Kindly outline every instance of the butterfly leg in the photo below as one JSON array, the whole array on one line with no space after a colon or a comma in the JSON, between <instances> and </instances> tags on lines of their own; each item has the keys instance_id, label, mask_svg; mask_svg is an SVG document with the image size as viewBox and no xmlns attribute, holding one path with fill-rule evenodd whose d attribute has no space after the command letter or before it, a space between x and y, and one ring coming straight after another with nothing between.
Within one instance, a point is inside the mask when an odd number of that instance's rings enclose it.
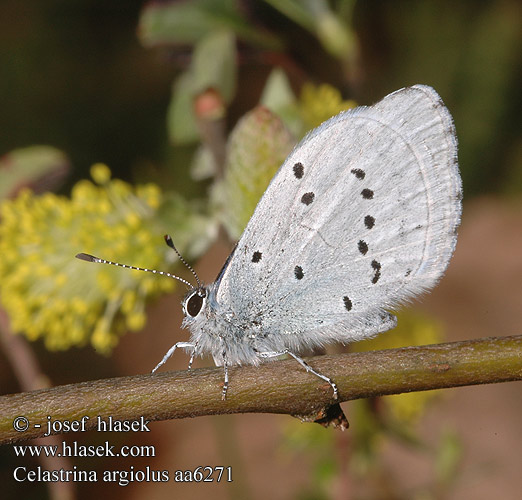
<instances>
[{"instance_id":1,"label":"butterfly leg","mask_svg":"<svg viewBox=\"0 0 522 500\"><path fill-rule=\"evenodd\" d=\"M177 348L191 348L193 349L193 353L191 359L191 363L195 352L196 346L195 344L188 342L179 342L175 344L168 350L168 351L163 358L156 366L152 371L152 373L156 372L156 370L164 364L172 355Z\"/></svg>"},{"instance_id":2,"label":"butterfly leg","mask_svg":"<svg viewBox=\"0 0 522 500\"><path fill-rule=\"evenodd\" d=\"M226 350L224 349L222 353L223 358L224 376L224 382L222 392L222 400L225 400L228 389L229 380L228 375L228 364L226 354Z\"/></svg>"},{"instance_id":3,"label":"butterfly leg","mask_svg":"<svg viewBox=\"0 0 522 500\"><path fill-rule=\"evenodd\" d=\"M259 357L266 358L278 357L284 355L289 355L292 357L304 367L306 371L315 375L328 383L332 387L334 395L334 399L338 399L338 389L336 384L331 379L320 373L316 371L307 363L301 358L296 355L287 349L279 352L260 352L257 354Z\"/></svg>"},{"instance_id":4,"label":"butterfly leg","mask_svg":"<svg viewBox=\"0 0 522 500\"><path fill-rule=\"evenodd\" d=\"M197 353L198 344L197 340L193 345L193 349L189 362L187 370L191 370L194 359Z\"/></svg>"}]
</instances>

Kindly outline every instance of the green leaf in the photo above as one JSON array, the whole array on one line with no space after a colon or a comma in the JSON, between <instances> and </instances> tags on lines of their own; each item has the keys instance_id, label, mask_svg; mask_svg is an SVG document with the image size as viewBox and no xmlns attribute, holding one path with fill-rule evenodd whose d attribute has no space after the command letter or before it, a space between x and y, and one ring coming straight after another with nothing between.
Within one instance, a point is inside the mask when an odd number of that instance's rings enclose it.
<instances>
[{"instance_id":1,"label":"green leaf","mask_svg":"<svg viewBox=\"0 0 522 500\"><path fill-rule=\"evenodd\" d=\"M315 16L319 12L329 8L325 0L308 0L303 2L302 0L265 0L271 5L297 24L309 31L314 32L316 21Z\"/></svg>"},{"instance_id":2,"label":"green leaf","mask_svg":"<svg viewBox=\"0 0 522 500\"><path fill-rule=\"evenodd\" d=\"M61 182L69 170L70 165L67 156L61 151L53 147L44 145L36 145L13 150L0 158L0 199L14 196L22 187L28 187L36 192L40 192L52 189Z\"/></svg>"},{"instance_id":3,"label":"green leaf","mask_svg":"<svg viewBox=\"0 0 522 500\"><path fill-rule=\"evenodd\" d=\"M199 139L199 133L193 110L194 84L192 72L188 71L181 74L174 83L172 89L172 96L168 107L167 116L167 126L169 139L174 145L187 144L195 142Z\"/></svg>"},{"instance_id":4,"label":"green leaf","mask_svg":"<svg viewBox=\"0 0 522 500\"><path fill-rule=\"evenodd\" d=\"M303 126L297 98L293 92L285 72L280 68L274 68L271 72L264 87L260 101L261 105L265 106L280 117L288 128L289 128L295 137L299 136Z\"/></svg>"},{"instance_id":5,"label":"green leaf","mask_svg":"<svg viewBox=\"0 0 522 500\"><path fill-rule=\"evenodd\" d=\"M234 97L236 86L236 52L234 36L229 32L221 31L212 33L197 43L189 69L180 75L174 83L171 101L169 105L167 116L167 123L169 139L174 144L185 144L195 142L199 139L199 132L194 112L194 98L199 94L209 89L214 89L225 102L230 102Z\"/></svg>"},{"instance_id":6,"label":"green leaf","mask_svg":"<svg viewBox=\"0 0 522 500\"><path fill-rule=\"evenodd\" d=\"M191 65L191 70L193 77L193 95L198 94L210 88L217 90L225 102L228 103L232 100L235 94L237 73L236 68L236 53L235 38L232 32L226 30L222 30L211 33L198 42L195 48Z\"/></svg>"},{"instance_id":7,"label":"green leaf","mask_svg":"<svg viewBox=\"0 0 522 500\"><path fill-rule=\"evenodd\" d=\"M258 202L276 171L283 162L295 144L295 139L277 116L264 107L257 107L242 118L231 133L227 146L227 160L223 182L214 187L212 194L212 202L217 207L222 219L223 223L231 238L235 240L239 237L253 213Z\"/></svg>"},{"instance_id":8,"label":"green leaf","mask_svg":"<svg viewBox=\"0 0 522 500\"><path fill-rule=\"evenodd\" d=\"M309 0L305 1L297 0L267 0L268 3L299 25L310 32L315 35L324 48L335 57L344 61L353 61L357 53L357 39L355 34L339 15L331 9L327 0ZM346 5L344 10L347 10Z\"/></svg>"},{"instance_id":9,"label":"green leaf","mask_svg":"<svg viewBox=\"0 0 522 500\"><path fill-rule=\"evenodd\" d=\"M176 44L194 44L213 31L225 29L229 30L244 41L275 50L282 47L280 43L274 36L260 30L243 17L237 1L231 0L194 0L163 3L156 2L148 4L143 10L140 17L138 32L142 44L147 47Z\"/></svg>"}]
</instances>

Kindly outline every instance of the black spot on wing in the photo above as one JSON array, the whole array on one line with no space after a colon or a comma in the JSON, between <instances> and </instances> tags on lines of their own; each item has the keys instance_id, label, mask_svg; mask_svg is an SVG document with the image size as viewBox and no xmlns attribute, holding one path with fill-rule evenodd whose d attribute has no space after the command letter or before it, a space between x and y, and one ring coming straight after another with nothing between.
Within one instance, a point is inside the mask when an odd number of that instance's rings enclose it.
<instances>
[{"instance_id":1,"label":"black spot on wing","mask_svg":"<svg viewBox=\"0 0 522 500\"><path fill-rule=\"evenodd\" d=\"M358 247L359 251L362 255L366 255L366 254L368 251L368 245L365 241L361 240L358 243Z\"/></svg>"},{"instance_id":2,"label":"black spot on wing","mask_svg":"<svg viewBox=\"0 0 522 500\"><path fill-rule=\"evenodd\" d=\"M295 266L294 273L295 276L297 280L299 280L303 279L304 275L303 268L300 266Z\"/></svg>"},{"instance_id":3,"label":"black spot on wing","mask_svg":"<svg viewBox=\"0 0 522 500\"><path fill-rule=\"evenodd\" d=\"M253 263L257 263L261 260L262 256L262 253L258 251L255 251L252 256L252 261Z\"/></svg>"},{"instance_id":4,"label":"black spot on wing","mask_svg":"<svg viewBox=\"0 0 522 500\"><path fill-rule=\"evenodd\" d=\"M313 192L308 192L303 195L301 199L301 202L306 205L309 205L314 201L315 195Z\"/></svg>"},{"instance_id":5,"label":"black spot on wing","mask_svg":"<svg viewBox=\"0 0 522 500\"><path fill-rule=\"evenodd\" d=\"M351 310L353 305L351 301L348 296L344 296L343 298L344 306L348 312L349 311Z\"/></svg>"},{"instance_id":6,"label":"black spot on wing","mask_svg":"<svg viewBox=\"0 0 522 500\"><path fill-rule=\"evenodd\" d=\"M374 193L372 190L366 188L361 191L361 194L364 199L373 199Z\"/></svg>"},{"instance_id":7,"label":"black spot on wing","mask_svg":"<svg viewBox=\"0 0 522 500\"><path fill-rule=\"evenodd\" d=\"M378 261L374 260L372 260L371 265L374 271L374 275L372 279L372 283L375 284L377 283L381 276L381 265Z\"/></svg>"},{"instance_id":8,"label":"black spot on wing","mask_svg":"<svg viewBox=\"0 0 522 500\"><path fill-rule=\"evenodd\" d=\"M294 164L293 169L294 175L297 179L301 179L303 177L304 173L304 167L302 163L299 162Z\"/></svg>"},{"instance_id":9,"label":"black spot on wing","mask_svg":"<svg viewBox=\"0 0 522 500\"><path fill-rule=\"evenodd\" d=\"M361 169L356 168L351 170L351 173L355 175L357 179L362 180L365 178L365 172Z\"/></svg>"},{"instance_id":10,"label":"black spot on wing","mask_svg":"<svg viewBox=\"0 0 522 500\"><path fill-rule=\"evenodd\" d=\"M366 215L364 219L364 223L366 228L368 229L372 229L374 227L375 223L375 218L369 215Z\"/></svg>"}]
</instances>

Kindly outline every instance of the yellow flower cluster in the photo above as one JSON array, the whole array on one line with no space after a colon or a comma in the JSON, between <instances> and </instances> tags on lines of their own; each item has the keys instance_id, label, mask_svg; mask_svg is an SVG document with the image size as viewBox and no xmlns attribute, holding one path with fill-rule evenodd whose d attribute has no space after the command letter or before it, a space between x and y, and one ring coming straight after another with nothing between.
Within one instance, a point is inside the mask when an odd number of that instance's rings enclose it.
<instances>
[{"instance_id":1,"label":"yellow flower cluster","mask_svg":"<svg viewBox=\"0 0 522 500\"><path fill-rule=\"evenodd\" d=\"M3 201L0 208L0 302L8 314L12 331L25 334L30 341L42 338L49 350L61 350L90 342L99 352L108 353L117 344L119 334L127 330L140 330L146 321L144 310L145 300L149 296L173 289L174 281L136 271L123 271L112 266L88 264L74 258L77 252L88 252L109 260L155 268L166 269L170 255L161 238L162 232L154 217L162 201L162 194L156 185L150 184L134 187L122 181L110 179L111 173L107 166L98 163L91 168L91 175L98 185L86 180L80 181L73 187L71 198L48 193L38 197L28 190L22 191L16 199Z\"/></svg>"},{"instance_id":2,"label":"yellow flower cluster","mask_svg":"<svg viewBox=\"0 0 522 500\"><path fill-rule=\"evenodd\" d=\"M355 100L343 100L338 89L328 84L322 84L317 86L310 83L305 83L302 88L299 106L305 130L310 130L320 125L321 123L342 111L350 109L356 106Z\"/></svg>"}]
</instances>

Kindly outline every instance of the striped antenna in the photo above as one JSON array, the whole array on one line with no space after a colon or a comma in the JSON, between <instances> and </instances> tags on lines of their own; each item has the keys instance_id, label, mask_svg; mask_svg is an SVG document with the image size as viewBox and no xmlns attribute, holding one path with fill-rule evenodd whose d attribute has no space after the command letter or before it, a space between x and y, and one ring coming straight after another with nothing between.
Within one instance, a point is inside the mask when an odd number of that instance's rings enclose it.
<instances>
[{"instance_id":1,"label":"striped antenna","mask_svg":"<svg viewBox=\"0 0 522 500\"><path fill-rule=\"evenodd\" d=\"M166 272L143 268L128 265L109 261L84 253L78 253L75 257L83 261L112 265L130 269L158 274L164 276L170 277L179 281L183 283L192 289L194 288L192 284L182 278L172 274ZM198 282L199 285L199 279Z\"/></svg>"},{"instance_id":2,"label":"striped antenna","mask_svg":"<svg viewBox=\"0 0 522 500\"><path fill-rule=\"evenodd\" d=\"M180 253L176 248L170 235L166 234L164 237L165 241L169 247L173 249L176 253L181 262L189 269L194 276L196 280L198 285L198 289L202 289L203 288L200 281L198 276L195 271L184 259Z\"/></svg>"}]
</instances>

